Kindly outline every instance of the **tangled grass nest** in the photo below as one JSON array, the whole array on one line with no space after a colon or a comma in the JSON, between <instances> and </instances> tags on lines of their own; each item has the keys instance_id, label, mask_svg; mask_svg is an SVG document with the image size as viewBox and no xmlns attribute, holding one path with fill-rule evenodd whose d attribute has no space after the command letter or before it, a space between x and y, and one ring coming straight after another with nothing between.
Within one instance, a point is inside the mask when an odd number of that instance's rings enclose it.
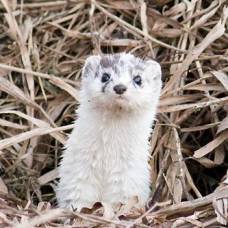
<instances>
[{"instance_id":1,"label":"tangled grass nest","mask_svg":"<svg viewBox=\"0 0 228 228\"><path fill-rule=\"evenodd\" d=\"M65 227L219 227L227 225L228 213L228 155L228 39L227 26L228 8L226 0L187 0L183 1L163 0L128 0L105 1L91 0L20 0L1 0L0 9L0 154L0 227L63 227L62 219L71 219ZM66 211L56 208L54 189L56 183L57 169L62 147L73 126L74 112L77 103L81 69L86 58L93 53L112 53L124 51L129 52L141 57L150 57L156 59L162 66L164 84L156 123L151 141L151 170L153 194L145 210L132 209L133 204L129 201L128 210L122 210L118 219L109 219L102 217L102 209L81 213Z\"/></svg>"}]
</instances>

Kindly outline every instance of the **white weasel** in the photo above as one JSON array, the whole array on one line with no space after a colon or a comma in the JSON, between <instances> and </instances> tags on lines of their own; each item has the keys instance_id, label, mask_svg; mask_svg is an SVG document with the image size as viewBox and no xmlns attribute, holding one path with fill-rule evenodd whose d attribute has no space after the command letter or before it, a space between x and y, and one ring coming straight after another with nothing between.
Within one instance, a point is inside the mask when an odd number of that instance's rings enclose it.
<instances>
[{"instance_id":1,"label":"white weasel","mask_svg":"<svg viewBox=\"0 0 228 228\"><path fill-rule=\"evenodd\" d=\"M97 56L92 56L87 59L82 72L82 84L80 96L80 106L78 110L78 118L67 143L59 169L60 182L57 188L57 199L60 207L69 208L73 208L79 210L84 207L90 208L97 202L114 206L119 203L125 204L132 197L137 196L139 200L139 205L143 206L146 202L150 193L150 169L148 164L149 154L149 146L148 141L151 131L151 127L154 120L159 99L161 87L161 69L159 64L152 60L143 60L127 53L120 53L120 54Z\"/></svg>"}]
</instances>

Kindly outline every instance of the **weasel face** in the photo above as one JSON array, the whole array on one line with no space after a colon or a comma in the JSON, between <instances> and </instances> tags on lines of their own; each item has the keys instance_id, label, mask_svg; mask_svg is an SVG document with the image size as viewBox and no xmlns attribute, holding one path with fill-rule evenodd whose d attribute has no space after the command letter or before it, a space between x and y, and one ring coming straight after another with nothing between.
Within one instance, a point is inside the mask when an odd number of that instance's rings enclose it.
<instances>
[{"instance_id":1,"label":"weasel face","mask_svg":"<svg viewBox=\"0 0 228 228\"><path fill-rule=\"evenodd\" d=\"M161 69L159 64L152 60L143 60L134 56L131 54L122 53L120 54L97 56L92 56L87 59L83 69L82 92L81 99L86 100L96 107L113 111L113 109L131 111L144 109L154 104L156 106L160 94L161 86Z\"/></svg>"}]
</instances>

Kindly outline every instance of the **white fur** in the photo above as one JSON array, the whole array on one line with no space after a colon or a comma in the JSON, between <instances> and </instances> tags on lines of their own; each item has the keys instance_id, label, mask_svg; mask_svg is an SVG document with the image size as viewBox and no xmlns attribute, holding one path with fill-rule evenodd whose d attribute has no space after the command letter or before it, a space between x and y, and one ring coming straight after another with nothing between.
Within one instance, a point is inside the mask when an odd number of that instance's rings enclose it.
<instances>
[{"instance_id":1,"label":"white fur","mask_svg":"<svg viewBox=\"0 0 228 228\"><path fill-rule=\"evenodd\" d=\"M148 149L148 139L151 132L151 128L155 115L160 93L161 85L161 72L159 64L151 60L143 61L129 54L121 53L118 63L114 63L122 70L117 74L112 68L103 68L100 64L101 56L95 56L89 57L85 64L83 71L83 76L80 100L80 106L78 110L78 118L67 143L59 169L59 173L60 181L57 190L57 198L60 207L80 209L84 207L91 208L95 202L114 205L120 203L126 203L128 199L137 195L141 206L147 201L150 193L150 169L148 163L149 154ZM100 91L103 85L101 82L101 76L103 71L108 71L112 76L112 80L107 86L105 92ZM121 96L117 96L113 90L113 86L121 82L127 86L127 91ZM132 79L135 74L141 75L143 83L141 87L134 85ZM135 65L141 64L141 72ZM109 56L111 62L113 56ZM95 71L97 74L95 78Z\"/></svg>"}]
</instances>

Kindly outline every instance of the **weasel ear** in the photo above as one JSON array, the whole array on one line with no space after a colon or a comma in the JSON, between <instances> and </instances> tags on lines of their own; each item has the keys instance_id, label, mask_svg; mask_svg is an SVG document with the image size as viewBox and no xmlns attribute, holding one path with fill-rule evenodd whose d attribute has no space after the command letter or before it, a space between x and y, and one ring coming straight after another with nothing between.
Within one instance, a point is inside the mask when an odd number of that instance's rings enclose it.
<instances>
[{"instance_id":1,"label":"weasel ear","mask_svg":"<svg viewBox=\"0 0 228 228\"><path fill-rule=\"evenodd\" d=\"M150 59L145 61L146 67L145 72L146 70L146 74L150 77L151 77L156 80L161 80L161 76L162 72L161 71L161 67L159 63L153 60Z\"/></svg>"},{"instance_id":2,"label":"weasel ear","mask_svg":"<svg viewBox=\"0 0 228 228\"><path fill-rule=\"evenodd\" d=\"M98 68L100 61L101 57L98 55L93 55L89 57L88 57L85 62L84 66L82 70L82 77L84 77L95 76L98 69Z\"/></svg>"}]
</instances>

